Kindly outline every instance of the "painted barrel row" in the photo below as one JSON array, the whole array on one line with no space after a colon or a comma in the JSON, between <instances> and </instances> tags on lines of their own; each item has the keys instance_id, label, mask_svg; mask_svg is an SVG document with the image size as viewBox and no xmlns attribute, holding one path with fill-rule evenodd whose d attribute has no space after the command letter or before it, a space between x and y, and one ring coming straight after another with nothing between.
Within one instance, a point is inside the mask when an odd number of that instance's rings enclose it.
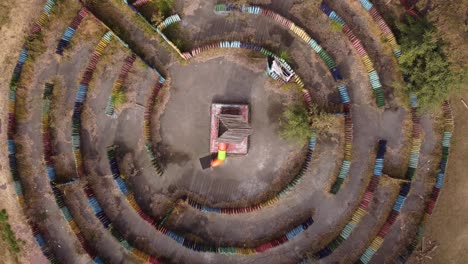
<instances>
[{"instance_id":1,"label":"painted barrel row","mask_svg":"<svg viewBox=\"0 0 468 264\"><path fill-rule=\"evenodd\" d=\"M156 228L158 230L164 233L167 233L167 229L163 228L164 222L169 218L172 213L172 209L167 212L163 218L160 224L152 218L143 211L136 201L133 194L130 191L121 175L117 160L116 159L116 155L115 146L111 146L107 148L107 155L109 162L110 167L113 178L117 185L121 193L123 194L133 210L145 221Z\"/></svg>"},{"instance_id":2,"label":"painted barrel row","mask_svg":"<svg viewBox=\"0 0 468 264\"><path fill-rule=\"evenodd\" d=\"M181 20L180 16L177 14L170 16L165 19L161 24L159 24L157 28L160 30L163 30L172 24L180 22Z\"/></svg>"},{"instance_id":3,"label":"painted barrel row","mask_svg":"<svg viewBox=\"0 0 468 264\"><path fill-rule=\"evenodd\" d=\"M362 208L367 210L370 203L373 198L374 192L377 187L381 177L384 165L384 155L386 151L386 140L380 140L379 143L377 155L374 166L373 175L369 184L364 194L364 198L361 202L360 205Z\"/></svg>"},{"instance_id":4,"label":"painted barrel row","mask_svg":"<svg viewBox=\"0 0 468 264\"><path fill-rule=\"evenodd\" d=\"M369 182L365 192L361 199L359 206L353 214L350 221L346 224L337 237L333 240L327 245L325 247L314 253L314 258L319 259L325 258L333 253L336 248L337 248L350 236L354 229L360 222L364 216L368 214L368 210L370 202L373 198L374 193L379 182L380 177L383 166L384 155L386 151L386 140L380 140L378 143L376 161L374 167L374 172L378 172L374 174Z\"/></svg>"},{"instance_id":5,"label":"painted barrel row","mask_svg":"<svg viewBox=\"0 0 468 264\"><path fill-rule=\"evenodd\" d=\"M163 30L156 29L156 31L163 39L172 49L176 51L179 56L184 59L187 60L187 58L185 56L177 46L168 38L166 36L162 31Z\"/></svg>"},{"instance_id":6,"label":"painted barrel row","mask_svg":"<svg viewBox=\"0 0 468 264\"><path fill-rule=\"evenodd\" d=\"M84 8L82 8L72 21L70 25L68 26L58 44L56 50L56 54L63 55L63 53L64 49L68 46L71 39L74 35L79 26L83 20L89 13L88 9Z\"/></svg>"},{"instance_id":7,"label":"painted barrel row","mask_svg":"<svg viewBox=\"0 0 468 264\"><path fill-rule=\"evenodd\" d=\"M399 46L396 41L395 37L390 28L381 16L375 7L370 1L366 0L359 0L364 9L370 14L373 19L378 25L380 29L383 33L384 37L390 45L393 51L394 55L398 58L402 55L401 50Z\"/></svg>"},{"instance_id":8,"label":"painted barrel row","mask_svg":"<svg viewBox=\"0 0 468 264\"><path fill-rule=\"evenodd\" d=\"M9 85L8 104L7 142L8 148L8 157L10 170L18 202L23 211L26 212L26 205L24 197L23 187L20 176L16 154L16 145L15 141L16 125L16 92L19 82L20 84L23 67L28 57L28 51L24 43L11 77ZM28 223L31 227L36 243L50 263L59 263L58 261L45 241L44 237L34 222L28 220ZM44 6L38 20L33 25L29 38L37 38L36 34L40 32L42 27L48 22L48 18L55 4L54 0L48 0Z\"/></svg>"},{"instance_id":9,"label":"painted barrel row","mask_svg":"<svg viewBox=\"0 0 468 264\"><path fill-rule=\"evenodd\" d=\"M374 67L372 62L360 40L356 37L349 26L345 24L345 22L336 12L332 10L329 6L322 2L320 8L331 20L341 25L343 33L346 35L352 44L352 45L357 51L368 73L368 76L373 90L376 97L376 103L378 107L383 107L385 104L384 95L381 83L378 75Z\"/></svg>"},{"instance_id":10,"label":"painted barrel row","mask_svg":"<svg viewBox=\"0 0 468 264\"><path fill-rule=\"evenodd\" d=\"M113 33L109 31L105 33L97 45L89 61L81 80L79 84L78 90L76 95L72 119L72 148L74 156L75 163L75 167L78 177L82 177L84 173L83 163L81 151L81 142L80 138L81 126L81 113L84 101L85 101L90 82L91 80L97 64L107 46L113 38Z\"/></svg>"},{"instance_id":11,"label":"painted barrel row","mask_svg":"<svg viewBox=\"0 0 468 264\"><path fill-rule=\"evenodd\" d=\"M446 100L442 107L444 118L444 129L442 141L442 155L441 160L439 164L439 170L435 178L435 183L431 194L429 200L426 205L425 212L424 216L415 235L415 239L402 251L397 259L397 263L402 264L406 262L421 241L423 233L435 206L444 182L446 168L448 161L448 157L450 145L454 123L451 109L450 105Z\"/></svg>"},{"instance_id":12,"label":"painted barrel row","mask_svg":"<svg viewBox=\"0 0 468 264\"><path fill-rule=\"evenodd\" d=\"M410 99L413 126L412 131L412 141L410 153L410 160L405 177L411 182L406 182L401 184L399 193L390 213L385 222L374 239L369 246L359 258L358 263L369 263L382 244L391 228L398 218L405 203L408 195L411 189L412 181L417 169L421 144L421 133L420 116L418 112L418 107L419 107L416 96L412 95L411 94Z\"/></svg>"},{"instance_id":13,"label":"painted barrel row","mask_svg":"<svg viewBox=\"0 0 468 264\"><path fill-rule=\"evenodd\" d=\"M14 135L16 132L16 116L15 112L16 102L16 94L17 86L20 81L24 63L25 63L28 56L28 52L24 47L20 53L17 63L13 71L9 86L8 110L8 119L7 138L11 145L14 146Z\"/></svg>"},{"instance_id":14,"label":"painted barrel row","mask_svg":"<svg viewBox=\"0 0 468 264\"><path fill-rule=\"evenodd\" d=\"M56 0L47 0L47 1L42 10L37 21L33 24L31 33L34 34L40 33L42 29L48 21L48 19L53 9L56 4Z\"/></svg>"},{"instance_id":15,"label":"painted barrel row","mask_svg":"<svg viewBox=\"0 0 468 264\"><path fill-rule=\"evenodd\" d=\"M261 53L266 56L271 56L281 61L283 66L287 68L288 70L294 74L293 79L296 84L302 89L304 88L304 84L300 77L296 74L290 65L270 51L257 45L246 43L239 41L222 41L216 43L203 46L196 48L191 51L183 53L184 59L189 59L204 52L217 49L228 49L233 48L246 49L256 51Z\"/></svg>"},{"instance_id":16,"label":"painted barrel row","mask_svg":"<svg viewBox=\"0 0 468 264\"><path fill-rule=\"evenodd\" d=\"M172 24L182 21L178 14L176 14L166 18L164 21L157 26L156 31L172 49L176 51L178 55L182 57L183 59L187 60L186 56L182 53L180 49L168 38L166 36L162 31Z\"/></svg>"},{"instance_id":17,"label":"painted barrel row","mask_svg":"<svg viewBox=\"0 0 468 264\"><path fill-rule=\"evenodd\" d=\"M332 185L331 184L330 193L337 194L343 184L345 180L349 174L351 164L352 152L353 130L353 125L352 121L351 112L349 111L350 107L350 98L347 91L346 87L343 85L339 85L338 89L343 106L345 115L344 114L345 124L345 142L344 159L340 168L340 170L336 179Z\"/></svg>"},{"instance_id":18,"label":"painted barrel row","mask_svg":"<svg viewBox=\"0 0 468 264\"><path fill-rule=\"evenodd\" d=\"M175 241L181 245L185 247L194 251L201 252L207 252L216 253L224 255L238 254L239 255L249 255L258 254L279 246L291 240L295 237L301 234L309 228L314 222L313 218L308 218L306 221L295 227L287 232L283 235L273 240L263 244L254 248L238 247L223 247L203 245L189 241L178 235L170 231L166 231L166 235L170 237Z\"/></svg>"},{"instance_id":19,"label":"painted barrel row","mask_svg":"<svg viewBox=\"0 0 468 264\"><path fill-rule=\"evenodd\" d=\"M148 3L149 2L151 1L149 0L138 0L136 1L132 4L132 5L136 7L140 7Z\"/></svg>"},{"instance_id":20,"label":"painted barrel row","mask_svg":"<svg viewBox=\"0 0 468 264\"><path fill-rule=\"evenodd\" d=\"M305 222L297 226L289 231L281 237L254 248L217 247L213 245L206 245L191 241L180 235L164 227L164 223L172 211L168 212L161 223L159 223L147 215L141 208L136 201L133 194L129 190L122 178L116 157L115 146L111 146L107 148L107 155L113 177L117 184L120 191L125 197L127 201L140 217L161 232L183 246L194 251L204 252L242 254L251 254L260 253L272 248L280 245L294 238L306 230L313 222L312 218L308 218Z\"/></svg>"},{"instance_id":21,"label":"painted barrel row","mask_svg":"<svg viewBox=\"0 0 468 264\"><path fill-rule=\"evenodd\" d=\"M342 27L346 26L345 25L345 21L334 11L327 5L323 2L320 5L320 9L333 21L334 21L340 25Z\"/></svg>"},{"instance_id":22,"label":"painted barrel row","mask_svg":"<svg viewBox=\"0 0 468 264\"><path fill-rule=\"evenodd\" d=\"M97 256L96 252L87 244L85 239L65 203L62 193L56 185L55 183L56 177L54 164L51 158L52 154L50 127L50 116L51 102L54 86L52 83L46 83L43 95L42 127L43 146L44 145L43 155L46 165L46 171L48 175L50 186L53 192L56 203L60 210L63 217L67 222L70 228L77 238L80 244L90 257L94 263L103 263L99 256Z\"/></svg>"},{"instance_id":23,"label":"painted barrel row","mask_svg":"<svg viewBox=\"0 0 468 264\"><path fill-rule=\"evenodd\" d=\"M253 14L259 14L261 9L261 8L257 6L253 6L243 5L242 8L242 12Z\"/></svg>"},{"instance_id":24,"label":"painted barrel row","mask_svg":"<svg viewBox=\"0 0 468 264\"><path fill-rule=\"evenodd\" d=\"M405 202L411 187L411 183L403 183L400 188L399 193L390 213L386 220L386 221L379 231L377 235L363 253L360 257L357 263L369 263L384 241L386 236L390 231L392 226L396 221Z\"/></svg>"},{"instance_id":25,"label":"painted barrel row","mask_svg":"<svg viewBox=\"0 0 468 264\"><path fill-rule=\"evenodd\" d=\"M297 35L311 47L325 63L329 69L332 76L336 82L343 80L342 76L336 64L329 54L312 38L301 28L296 25L291 21L280 15L270 10L260 7L243 5L239 8L236 8L231 5L231 6L225 8L225 11L238 11L246 13L250 13L255 15L259 14L270 18L287 28ZM350 98L344 85L339 85L338 90L340 94L341 100L346 112L349 114ZM352 149L352 140L345 142L345 152L348 159L343 160L343 165L351 161L350 157ZM340 189L344 179L337 177L331 188L331 192L336 194ZM223 9L222 4L219 4L222 6L217 5L217 9ZM349 115L349 120L351 123L351 116ZM352 128L348 123L348 128Z\"/></svg>"},{"instance_id":26,"label":"painted barrel row","mask_svg":"<svg viewBox=\"0 0 468 264\"><path fill-rule=\"evenodd\" d=\"M47 245L44 238L39 229L35 224L30 221L29 222L29 223L32 229L32 233L36 243L40 248L44 255L48 260L51 264L56 264L60 263L55 257L51 250Z\"/></svg>"},{"instance_id":27,"label":"painted barrel row","mask_svg":"<svg viewBox=\"0 0 468 264\"><path fill-rule=\"evenodd\" d=\"M87 183L83 188L88 200L88 203L92 208L95 215L99 220L105 229L109 230L113 237L118 241L120 245L136 257L144 260L148 263L159 264L161 263L154 257L150 257L139 250L131 246L127 240L123 236L113 225L103 210L101 206L96 198L94 193L91 187Z\"/></svg>"},{"instance_id":28,"label":"painted barrel row","mask_svg":"<svg viewBox=\"0 0 468 264\"><path fill-rule=\"evenodd\" d=\"M157 159L156 155L153 149L152 142L151 128L152 118L152 114L156 103L156 99L165 81L164 78L160 77L158 82L154 86L151 92L151 94L147 102L147 106L145 110L144 117L144 129L145 147L150 159L152 165L160 177L164 173L163 169L161 165Z\"/></svg>"},{"instance_id":29,"label":"painted barrel row","mask_svg":"<svg viewBox=\"0 0 468 264\"><path fill-rule=\"evenodd\" d=\"M310 92L306 89L302 89L303 96L304 100L304 102L309 111L309 113L312 112L313 108L312 98Z\"/></svg>"},{"instance_id":30,"label":"painted barrel row","mask_svg":"<svg viewBox=\"0 0 468 264\"><path fill-rule=\"evenodd\" d=\"M117 162L116 155L115 146L111 146L107 148L107 155L112 175L114 180L117 184L120 191L125 197L127 201L130 205L137 213L139 215L146 221L153 225L154 223L149 216L144 213L142 209L138 205L133 194L130 192L122 178L119 167ZM138 254L136 256L150 263L160 263L157 258L149 255L141 251L137 250ZM132 252L137 249L132 248Z\"/></svg>"},{"instance_id":31,"label":"painted barrel row","mask_svg":"<svg viewBox=\"0 0 468 264\"><path fill-rule=\"evenodd\" d=\"M185 197L185 199L189 205L203 212L209 213L226 214L240 214L254 212L273 205L277 203L282 198L292 191L301 181L309 166L311 161L313 152L315 148L317 135L315 131L313 131L311 136L309 142L307 153L304 162L295 178L278 193L273 197L264 202L249 206L245 207L229 208L213 208L199 203L192 199Z\"/></svg>"},{"instance_id":32,"label":"painted barrel row","mask_svg":"<svg viewBox=\"0 0 468 264\"><path fill-rule=\"evenodd\" d=\"M420 116L416 96L411 95L411 108L413 128L412 129L412 141L410 151L410 158L408 168L406 174L406 179L412 180L416 172L418 166L420 150L422 141L421 136L421 131Z\"/></svg>"},{"instance_id":33,"label":"painted barrel row","mask_svg":"<svg viewBox=\"0 0 468 264\"><path fill-rule=\"evenodd\" d=\"M142 19L145 24L150 27L153 31L157 32L170 47L177 52L177 54L183 58L184 59L186 59L182 52L180 50L172 41L167 38L163 32L149 21L139 12L137 8L126 0L123 1L137 14L140 19ZM125 43L119 38L120 41L127 47L129 46Z\"/></svg>"},{"instance_id":34,"label":"painted barrel row","mask_svg":"<svg viewBox=\"0 0 468 264\"><path fill-rule=\"evenodd\" d=\"M110 116L114 116L115 112L115 96L120 92L121 88L127 77L129 72L133 65L136 59L136 55L132 53L133 54L125 58L124 63L124 64L121 69L118 77L114 84L111 95L109 98L105 111L106 115Z\"/></svg>"},{"instance_id":35,"label":"painted barrel row","mask_svg":"<svg viewBox=\"0 0 468 264\"><path fill-rule=\"evenodd\" d=\"M215 12L227 12L236 10L240 7L238 5L234 4L216 4L215 7Z\"/></svg>"},{"instance_id":36,"label":"painted barrel row","mask_svg":"<svg viewBox=\"0 0 468 264\"><path fill-rule=\"evenodd\" d=\"M85 251L90 257L94 263L99 264L104 264L103 260L99 257L94 249L89 246L79 228L73 218L68 208L65 204L64 198L61 192L54 182L50 182L50 185L53 191L56 203L59 207L63 217L67 222L70 228L77 238L80 244Z\"/></svg>"},{"instance_id":37,"label":"painted barrel row","mask_svg":"<svg viewBox=\"0 0 468 264\"><path fill-rule=\"evenodd\" d=\"M334 79L337 81L342 79L341 75L338 69L336 64L329 54L313 39L306 33L304 29L296 25L291 21L280 15L270 10L257 6L244 4L236 6L233 4L225 5L227 4L217 4L215 7L215 11L221 11L226 12L231 11L235 11L257 15L262 15L270 18L277 22L291 31L313 48L314 50L325 63L330 71Z\"/></svg>"},{"instance_id":38,"label":"painted barrel row","mask_svg":"<svg viewBox=\"0 0 468 264\"><path fill-rule=\"evenodd\" d=\"M23 187L20 179L19 174L16 157L15 155L16 153L13 140L8 140L8 146L9 154L8 156L9 160L10 172L13 178L14 187L18 202L23 210L27 210L24 197ZM35 240L37 244L40 248L46 258L47 258L49 262L54 264L59 263L46 243L43 235L42 234L32 221L28 221L32 229Z\"/></svg>"}]
</instances>

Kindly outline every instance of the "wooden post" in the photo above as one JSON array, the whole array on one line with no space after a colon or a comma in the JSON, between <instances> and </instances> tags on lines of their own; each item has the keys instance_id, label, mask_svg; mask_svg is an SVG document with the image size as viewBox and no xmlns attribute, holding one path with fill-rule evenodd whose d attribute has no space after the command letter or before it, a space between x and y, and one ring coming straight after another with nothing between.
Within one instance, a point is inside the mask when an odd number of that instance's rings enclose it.
<instances>
[{"instance_id":1,"label":"wooden post","mask_svg":"<svg viewBox=\"0 0 468 264\"><path fill-rule=\"evenodd\" d=\"M464 100L465 99L460 98L462 99L460 99L463 104L465 107L466 108L468 109L468 105L467 104Z\"/></svg>"}]
</instances>

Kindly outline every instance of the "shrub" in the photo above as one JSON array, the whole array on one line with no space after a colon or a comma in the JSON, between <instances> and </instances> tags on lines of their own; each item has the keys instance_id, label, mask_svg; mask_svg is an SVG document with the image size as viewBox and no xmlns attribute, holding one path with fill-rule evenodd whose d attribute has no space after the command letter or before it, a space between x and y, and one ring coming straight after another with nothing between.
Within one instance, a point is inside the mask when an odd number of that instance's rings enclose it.
<instances>
[{"instance_id":1,"label":"shrub","mask_svg":"<svg viewBox=\"0 0 468 264\"><path fill-rule=\"evenodd\" d=\"M156 3L158 7L159 13L162 17L165 17L170 16L174 6L174 0L157 0Z\"/></svg>"},{"instance_id":2,"label":"shrub","mask_svg":"<svg viewBox=\"0 0 468 264\"><path fill-rule=\"evenodd\" d=\"M279 55L279 57L289 64L291 61L291 57L289 53L285 50L282 50Z\"/></svg>"},{"instance_id":3,"label":"shrub","mask_svg":"<svg viewBox=\"0 0 468 264\"><path fill-rule=\"evenodd\" d=\"M310 124L311 119L307 110L304 104L295 103L291 105L286 108L282 115L280 119L280 136L285 139L295 141L298 143L303 144L307 142L309 137L311 133L311 129Z\"/></svg>"},{"instance_id":4,"label":"shrub","mask_svg":"<svg viewBox=\"0 0 468 264\"><path fill-rule=\"evenodd\" d=\"M437 29L430 23L426 19L416 20L411 17L406 16L404 20L397 23L397 35L403 54L399 60L399 66L405 78L404 90L417 96L422 108L428 109L440 106L443 101L447 99L459 86L462 76L454 72L451 64L444 53L444 44L438 36Z\"/></svg>"},{"instance_id":5,"label":"shrub","mask_svg":"<svg viewBox=\"0 0 468 264\"><path fill-rule=\"evenodd\" d=\"M151 3L152 7L144 6L143 8L149 9L150 13L152 13L150 17L147 17L152 21L150 21L153 25L157 25L161 23L164 19L172 14L174 6L174 0L156 0ZM144 10L141 11L145 14Z\"/></svg>"},{"instance_id":6,"label":"shrub","mask_svg":"<svg viewBox=\"0 0 468 264\"><path fill-rule=\"evenodd\" d=\"M112 98L113 100L114 106L115 108L119 108L122 105L127 101L126 95L125 95L124 91L120 90L114 94Z\"/></svg>"},{"instance_id":7,"label":"shrub","mask_svg":"<svg viewBox=\"0 0 468 264\"><path fill-rule=\"evenodd\" d=\"M9 246L9 249L11 253L19 253L21 250L19 246L19 244L21 241L17 239L14 233L11 228L11 226L8 222L8 215L5 209L0 210L0 235L1 239L7 241Z\"/></svg>"},{"instance_id":8,"label":"shrub","mask_svg":"<svg viewBox=\"0 0 468 264\"><path fill-rule=\"evenodd\" d=\"M343 26L341 24L334 20L332 20L330 26L330 31L333 32L341 32L343 30Z\"/></svg>"}]
</instances>

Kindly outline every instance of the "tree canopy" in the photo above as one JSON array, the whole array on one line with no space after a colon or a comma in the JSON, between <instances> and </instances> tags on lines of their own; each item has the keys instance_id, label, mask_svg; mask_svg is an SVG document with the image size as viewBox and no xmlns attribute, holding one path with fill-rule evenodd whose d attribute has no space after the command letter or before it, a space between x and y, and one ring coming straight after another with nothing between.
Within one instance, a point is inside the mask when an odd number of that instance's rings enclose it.
<instances>
[{"instance_id":1,"label":"tree canopy","mask_svg":"<svg viewBox=\"0 0 468 264\"><path fill-rule=\"evenodd\" d=\"M444 53L444 44L438 36L436 28L425 19L416 20L408 16L402 21L397 23L398 30L397 35L403 54L399 60L400 68L405 78L405 90L416 95L420 103L423 108L430 108L440 106L441 103L448 98L453 91L457 88L457 81L460 77L455 74L448 59Z\"/></svg>"}]
</instances>

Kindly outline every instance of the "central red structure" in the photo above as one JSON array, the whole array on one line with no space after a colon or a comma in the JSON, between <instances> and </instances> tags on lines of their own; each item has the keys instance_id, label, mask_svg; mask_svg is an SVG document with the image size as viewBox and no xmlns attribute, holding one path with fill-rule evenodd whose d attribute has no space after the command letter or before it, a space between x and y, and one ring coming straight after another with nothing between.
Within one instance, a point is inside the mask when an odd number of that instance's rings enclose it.
<instances>
[{"instance_id":1,"label":"central red structure","mask_svg":"<svg viewBox=\"0 0 468 264\"><path fill-rule=\"evenodd\" d=\"M237 115L242 116L246 123L249 123L249 106L245 104L212 104L211 109L211 120L210 143L210 152L213 153L218 152L218 143L217 139L224 132L219 130L223 130L222 124L220 122L218 115L224 114L233 115ZM235 144L231 143L227 144L227 154L240 155L244 155L248 153L249 138L245 137L241 143Z\"/></svg>"}]
</instances>

